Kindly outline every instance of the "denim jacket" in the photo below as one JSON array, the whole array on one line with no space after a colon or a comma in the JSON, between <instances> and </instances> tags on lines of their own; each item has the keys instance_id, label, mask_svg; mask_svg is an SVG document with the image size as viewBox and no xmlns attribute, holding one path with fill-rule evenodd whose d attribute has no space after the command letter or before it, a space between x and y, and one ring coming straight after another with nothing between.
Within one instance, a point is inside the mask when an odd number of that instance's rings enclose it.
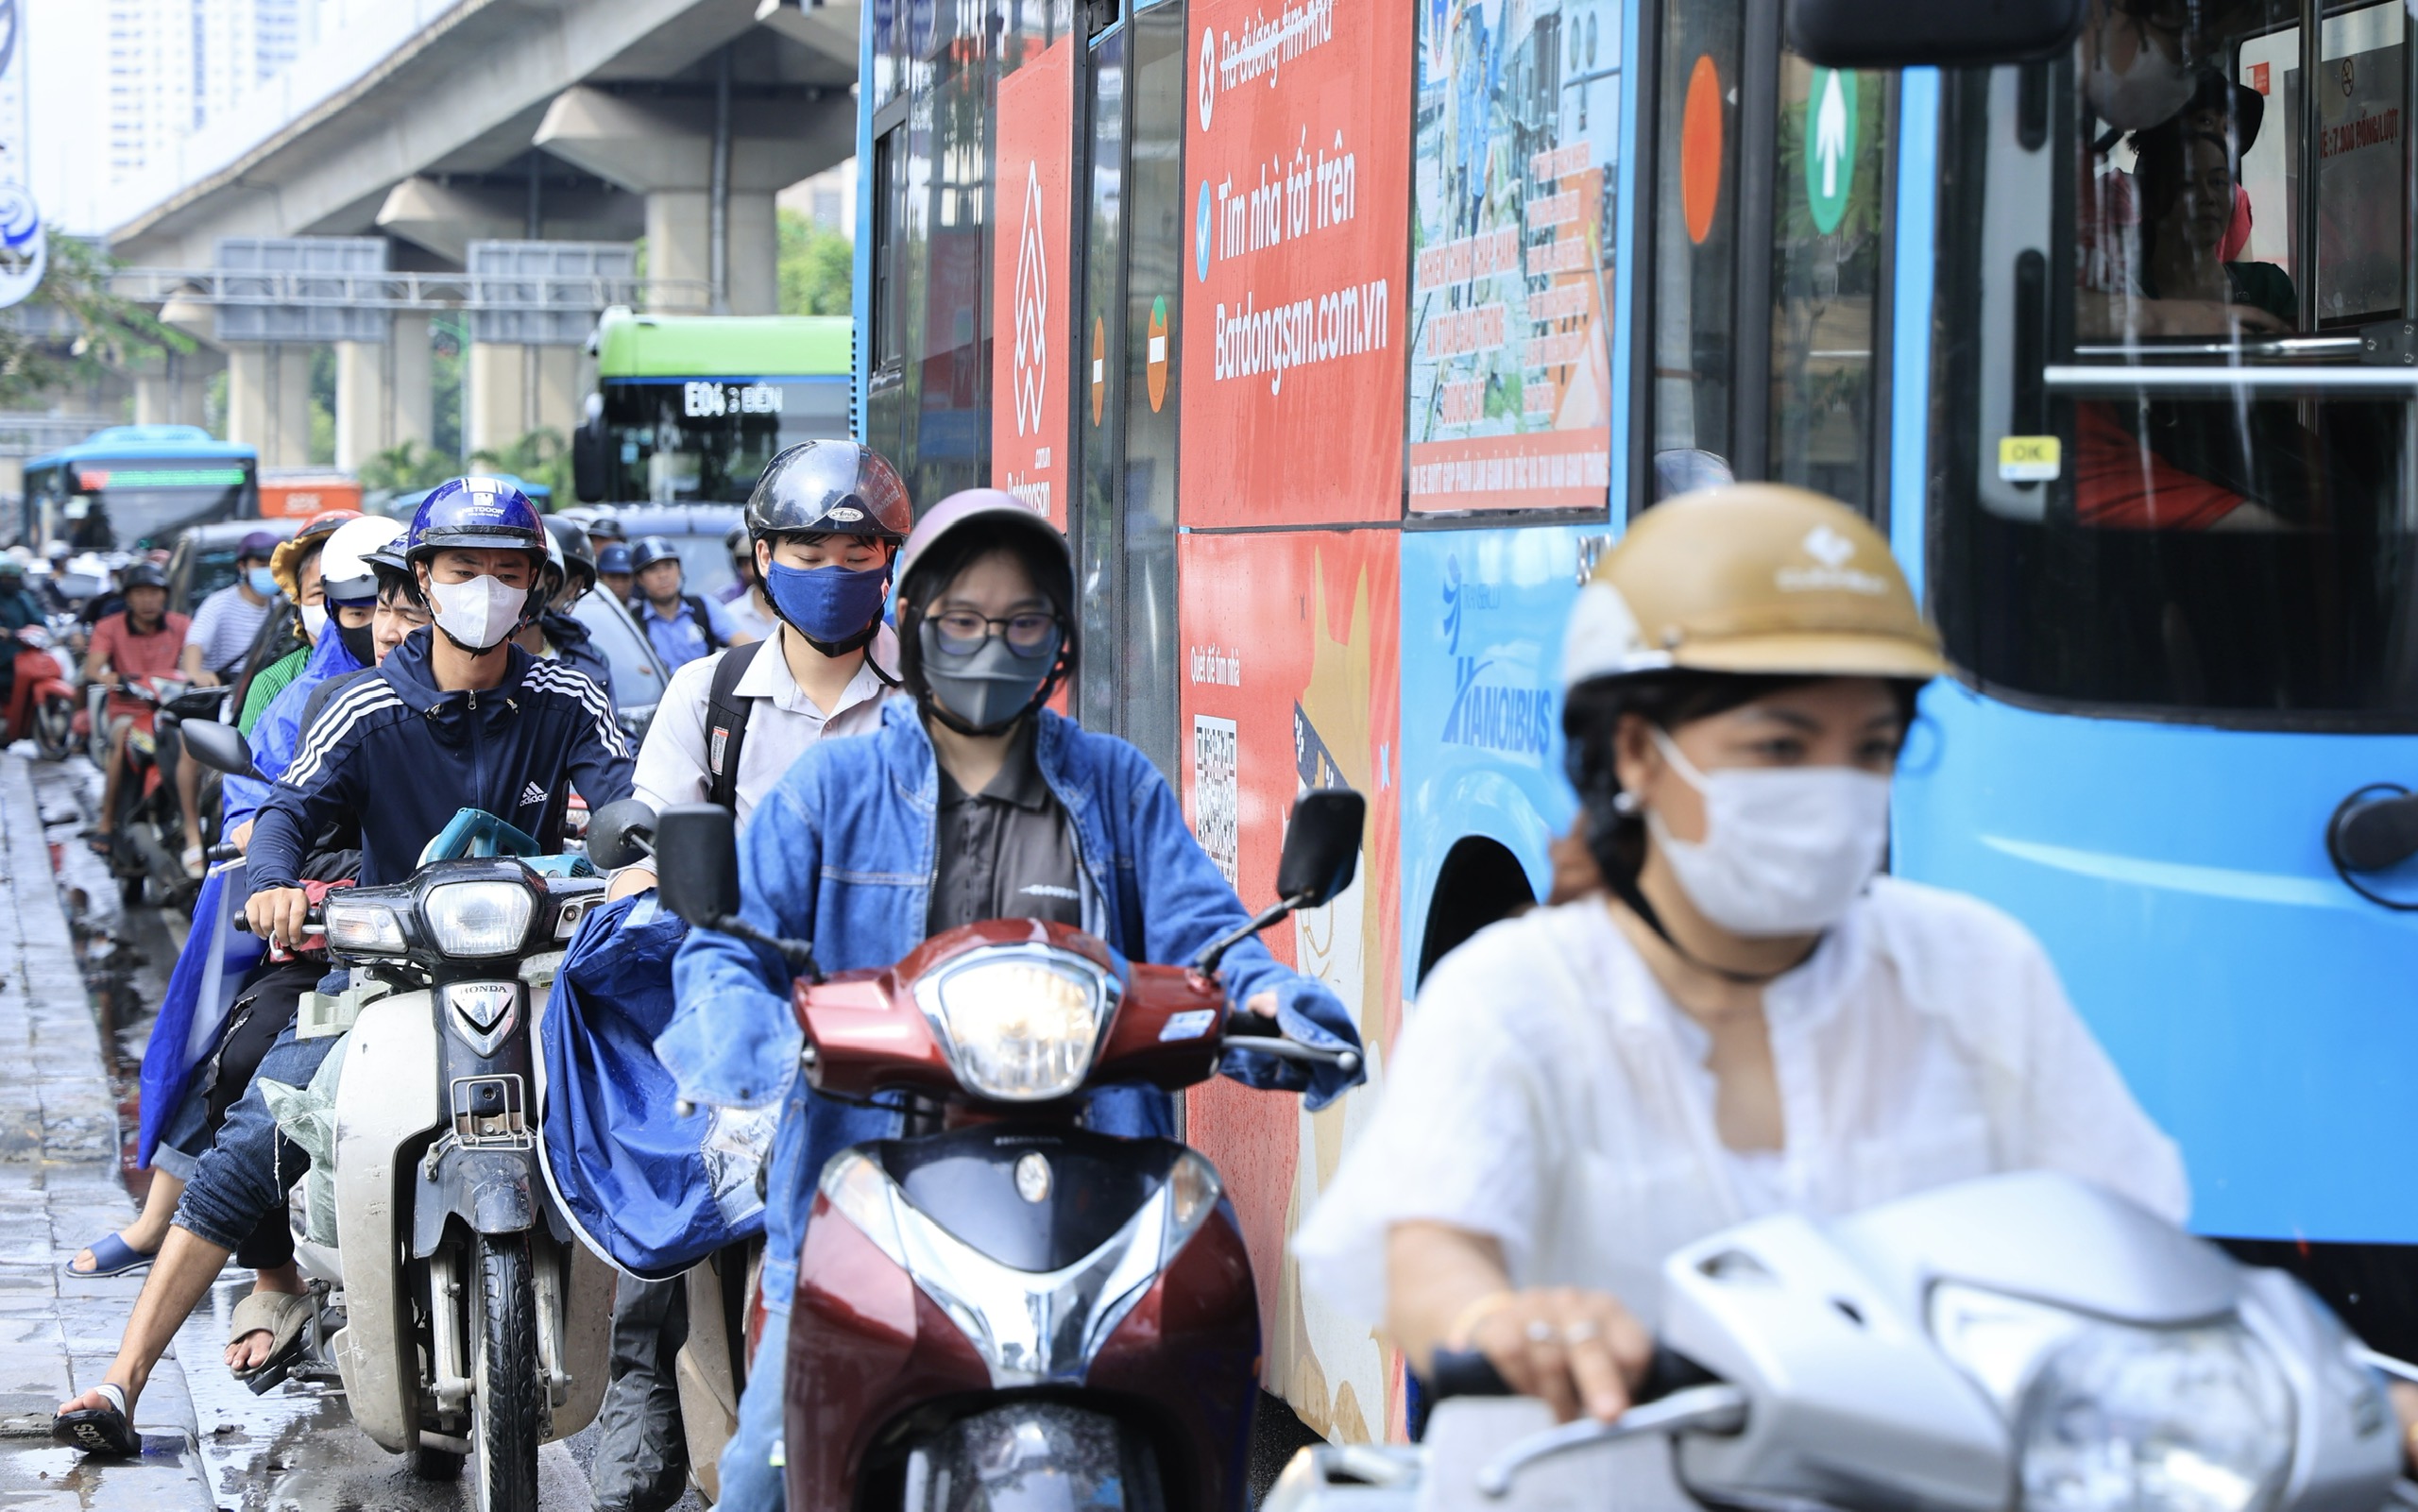
<instances>
[{"instance_id":1,"label":"denim jacket","mask_svg":"<svg viewBox=\"0 0 2418 1512\"><path fill-rule=\"evenodd\" d=\"M815 743L764 797L739 842L744 920L769 934L809 941L823 971L888 967L923 942L937 850L938 772L931 746L913 704L900 700L886 706L881 729L863 738ZM733 1107L784 1106L768 1175L766 1305L787 1308L815 1181L828 1158L848 1145L896 1133L895 1113L817 1099L798 1073L803 1038L789 1007L790 972L775 956L724 934L692 930L674 965L677 1009L656 1051L691 1101ZM1083 871L1085 927L1131 960L1177 963L1251 915L1186 828L1173 790L1136 747L1041 712L1035 761L1075 830ZM1233 1002L1273 989L1287 1035L1328 1046L1359 1042L1343 1006L1323 985L1281 966L1255 939L1229 951L1220 971ZM1165 1136L1172 1131L1171 1099L1154 1089L1116 1086L1094 1094L1088 1124L1109 1133ZM1255 1086L1304 1088L1315 1111L1360 1079L1230 1049L1224 1072Z\"/></svg>"}]
</instances>

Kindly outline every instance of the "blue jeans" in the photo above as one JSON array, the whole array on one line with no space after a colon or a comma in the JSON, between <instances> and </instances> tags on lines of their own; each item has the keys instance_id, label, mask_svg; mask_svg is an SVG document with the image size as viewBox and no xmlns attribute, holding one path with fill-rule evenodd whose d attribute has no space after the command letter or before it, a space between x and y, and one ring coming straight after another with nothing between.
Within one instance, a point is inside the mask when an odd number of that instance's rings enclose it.
<instances>
[{"instance_id":1,"label":"blue jeans","mask_svg":"<svg viewBox=\"0 0 2418 1512\"><path fill-rule=\"evenodd\" d=\"M785 1503L785 1461L775 1462L775 1454L782 1447L789 1311L768 1307L753 1367L741 1396L735 1431L719 1461L720 1494L716 1512L782 1512Z\"/></svg>"},{"instance_id":2,"label":"blue jeans","mask_svg":"<svg viewBox=\"0 0 2418 1512\"><path fill-rule=\"evenodd\" d=\"M186 1184L175 1222L203 1240L230 1250L237 1249L262 1220L283 1204L286 1192L309 1168L309 1158L298 1147L282 1138L260 1091L262 1078L298 1087L308 1083L340 1038L335 1036L297 1041L290 1022L263 1058L251 1084L230 1112L212 1147L202 1154Z\"/></svg>"}]
</instances>

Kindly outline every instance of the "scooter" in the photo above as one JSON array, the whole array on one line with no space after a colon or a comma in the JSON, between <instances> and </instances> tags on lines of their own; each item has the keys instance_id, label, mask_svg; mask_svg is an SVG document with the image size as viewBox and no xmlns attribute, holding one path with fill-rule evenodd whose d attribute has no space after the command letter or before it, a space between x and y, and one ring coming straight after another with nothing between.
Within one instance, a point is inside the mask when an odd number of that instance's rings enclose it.
<instances>
[{"instance_id":1,"label":"scooter","mask_svg":"<svg viewBox=\"0 0 2418 1512\"><path fill-rule=\"evenodd\" d=\"M339 995L306 994L297 1013L297 1035L350 1033L334 1086L332 1185L344 1323L327 1341L355 1424L423 1479L453 1479L475 1453L478 1512L529 1512L537 1505L537 1448L575 1433L593 1419L606 1385L613 1273L575 1240L537 1168L530 1025L582 915L602 902L606 883L582 857L529 855L526 839L490 816L466 809L432 843L407 882L331 893L317 911L330 960L350 969L350 985ZM196 758L222 772L255 776L247 745L229 725L188 721L183 735Z\"/></svg>"},{"instance_id":2,"label":"scooter","mask_svg":"<svg viewBox=\"0 0 2418 1512\"><path fill-rule=\"evenodd\" d=\"M46 625L27 625L14 632L13 677L6 722L6 738L9 741L31 739L43 760L63 761L74 748L77 699L55 647L55 639Z\"/></svg>"},{"instance_id":3,"label":"scooter","mask_svg":"<svg viewBox=\"0 0 2418 1512\"><path fill-rule=\"evenodd\" d=\"M1249 1256L1218 1172L1202 1156L1171 1140L1109 1138L1081 1128L1082 1091L1113 1083L1149 1083L1172 1092L1211 1079L1230 1044L1357 1072L1357 1049L1300 1044L1249 1013L1228 1013L1216 968L1230 947L1298 909L1320 906L1351 882L1366 807L1359 794L1330 789L1296 803L1279 873L1281 901L1180 967L1128 962L1081 930L1028 920L992 920L935 935L890 970L821 977L806 945L761 937L741 919L732 816L711 804L668 807L656 824L656 869L662 902L694 926L738 935L782 955L798 977L792 1006L806 1037L804 1071L819 1096L848 1100L905 1093L909 1134L843 1150L823 1170L803 1245L786 1360L756 1365L785 1371L788 1504L798 1508L1030 1506L1240 1512L1260 1352L1259 1316Z\"/></svg>"},{"instance_id":4,"label":"scooter","mask_svg":"<svg viewBox=\"0 0 2418 1512\"><path fill-rule=\"evenodd\" d=\"M1542 1402L1477 1400L1505 1387L1480 1355L1446 1353L1435 1362L1436 1405L1421 1446L1320 1446L1296 1455L1267 1504L1268 1512L1432 1512L1654 1505L1956 1512L2361 1512L2418 1503L2418 1487L2400 1480L2404 1445L2384 1377L2418 1373L2362 1347L2312 1294L2282 1271L2251 1267L2104 1190L2059 1174L2026 1171L1944 1186L1825 1224L1789 1214L1748 1222L1677 1250L1662 1266L1658 1355L1640 1402L1613 1421L1552 1425Z\"/></svg>"},{"instance_id":5,"label":"scooter","mask_svg":"<svg viewBox=\"0 0 2418 1512\"><path fill-rule=\"evenodd\" d=\"M143 904L147 882L157 882L162 902L173 906L182 897L188 905L196 883L183 869L184 824L174 779L179 756L178 722L170 707L186 690L185 683L154 675L104 688L144 704L146 713L128 737L112 824L110 867L118 880L122 903L129 909Z\"/></svg>"}]
</instances>

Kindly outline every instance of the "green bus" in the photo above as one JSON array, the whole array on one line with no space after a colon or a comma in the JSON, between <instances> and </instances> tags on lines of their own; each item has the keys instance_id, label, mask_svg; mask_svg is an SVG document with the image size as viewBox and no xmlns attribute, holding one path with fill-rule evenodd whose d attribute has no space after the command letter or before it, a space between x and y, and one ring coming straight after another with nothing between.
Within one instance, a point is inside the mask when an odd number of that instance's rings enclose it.
<instances>
[{"instance_id":1,"label":"green bus","mask_svg":"<svg viewBox=\"0 0 2418 1512\"><path fill-rule=\"evenodd\" d=\"M853 322L848 317L652 315L618 307L604 313L589 344L599 365L599 383L573 441L575 489L582 502L623 505L743 504L766 463L780 450L806 440L852 434Z\"/></svg>"}]
</instances>

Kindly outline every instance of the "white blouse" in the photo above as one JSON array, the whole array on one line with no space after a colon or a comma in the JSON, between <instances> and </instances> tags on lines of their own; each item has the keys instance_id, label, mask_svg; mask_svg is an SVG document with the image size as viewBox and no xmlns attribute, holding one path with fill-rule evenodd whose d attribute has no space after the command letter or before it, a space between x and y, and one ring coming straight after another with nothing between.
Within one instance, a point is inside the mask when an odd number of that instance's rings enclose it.
<instances>
[{"instance_id":1,"label":"white blouse","mask_svg":"<svg viewBox=\"0 0 2418 1512\"><path fill-rule=\"evenodd\" d=\"M2043 950L2014 919L1971 898L1882 876L1804 964L1766 987L1764 1007L1785 1129L1784 1150L1742 1161L1717 1136L1708 1035L1671 1001L1599 898L1534 911L1484 931L1435 967L1393 1050L1379 1108L1293 1243L1305 1283L1338 1309L1373 1325L1385 1317L1387 1232L1399 1221L1431 1220L1499 1239L1517 1286L1575 1285L1613 1293L1653 1326L1661 1260L1676 1248L1779 1206L1824 1218L1954 1181L2017 1168L2053 1168L2094 1181L2179 1222L2189 1197L2178 1150L2145 1116L2070 1005Z\"/></svg>"}]
</instances>

